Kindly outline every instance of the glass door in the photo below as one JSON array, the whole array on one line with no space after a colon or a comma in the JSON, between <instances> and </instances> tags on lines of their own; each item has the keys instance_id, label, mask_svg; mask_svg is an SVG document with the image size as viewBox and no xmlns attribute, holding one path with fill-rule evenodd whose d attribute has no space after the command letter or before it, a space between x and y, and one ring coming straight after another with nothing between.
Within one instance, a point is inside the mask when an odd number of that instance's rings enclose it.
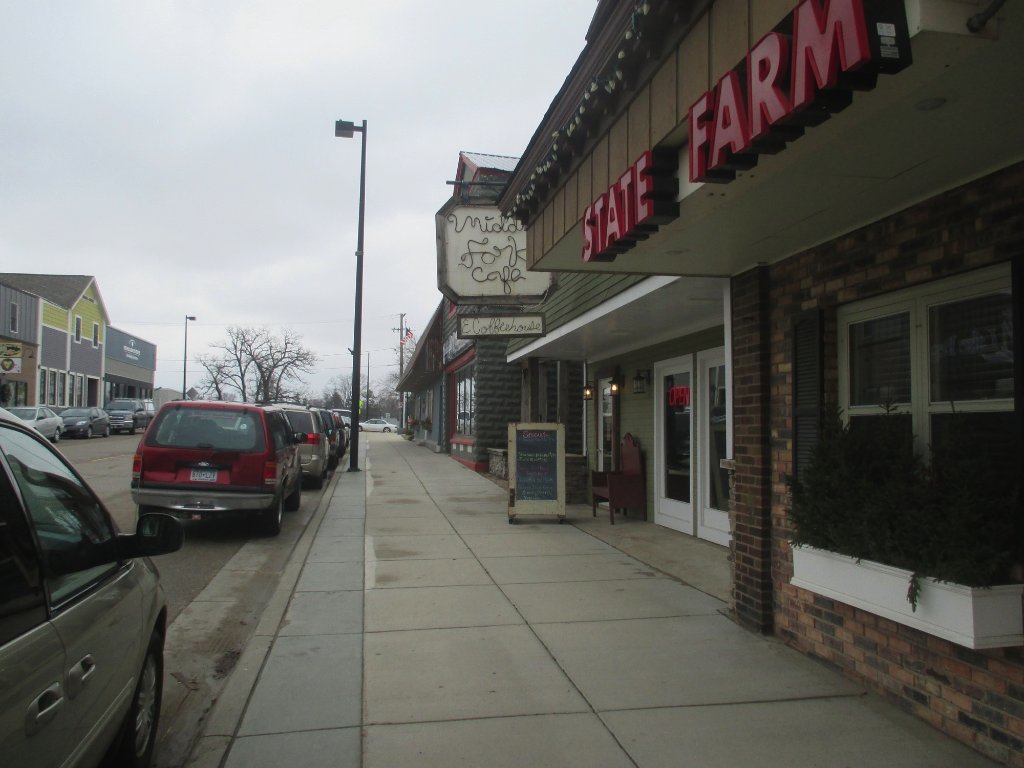
<instances>
[{"instance_id":1,"label":"glass door","mask_svg":"<svg viewBox=\"0 0 1024 768\"><path fill-rule=\"evenodd\" d=\"M614 409L613 398L611 394L611 378L598 379L598 429L597 440L599 449L598 456L598 471L610 471L614 469L613 463L614 429Z\"/></svg>"},{"instance_id":2,"label":"glass door","mask_svg":"<svg viewBox=\"0 0 1024 768\"><path fill-rule=\"evenodd\" d=\"M697 536L722 545L728 545L730 540L729 502L730 491L727 471L721 468L721 460L729 457L729 407L724 350L719 349L697 353L698 394L695 415L700 425L698 442L699 450L695 452L695 458L699 505Z\"/></svg>"},{"instance_id":3,"label":"glass door","mask_svg":"<svg viewBox=\"0 0 1024 768\"><path fill-rule=\"evenodd\" d=\"M693 507L693 468L692 453L693 417L692 356L685 356L654 365L654 376L656 391L656 422L655 523L692 535L695 534Z\"/></svg>"}]
</instances>

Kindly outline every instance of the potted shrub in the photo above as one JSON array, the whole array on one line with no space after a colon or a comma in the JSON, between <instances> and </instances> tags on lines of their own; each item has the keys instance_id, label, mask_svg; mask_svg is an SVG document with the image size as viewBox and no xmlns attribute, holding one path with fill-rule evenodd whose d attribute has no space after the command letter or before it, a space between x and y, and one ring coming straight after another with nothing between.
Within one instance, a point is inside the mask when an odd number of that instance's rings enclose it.
<instances>
[{"instance_id":1,"label":"potted shrub","mask_svg":"<svg viewBox=\"0 0 1024 768\"><path fill-rule=\"evenodd\" d=\"M1002 477L983 449L966 437L971 430L952 428L949 439L935 441L928 462L915 455L907 420L891 415L872 421L870 432L843 423L838 410L826 415L816 448L798 480L791 477L794 575L791 583L973 648L1024 644L1021 610L1022 587L1013 576L1019 572L1015 555L1018 479ZM979 613L990 608L997 616L989 618ZM951 609L950 600L961 604Z\"/></svg>"}]
</instances>

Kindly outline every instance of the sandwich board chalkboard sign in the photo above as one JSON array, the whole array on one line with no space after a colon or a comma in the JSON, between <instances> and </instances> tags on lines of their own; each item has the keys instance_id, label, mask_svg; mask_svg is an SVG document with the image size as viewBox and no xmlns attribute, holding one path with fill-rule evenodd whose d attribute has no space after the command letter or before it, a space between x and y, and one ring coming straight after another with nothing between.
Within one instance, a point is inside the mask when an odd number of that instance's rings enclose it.
<instances>
[{"instance_id":1,"label":"sandwich board chalkboard sign","mask_svg":"<svg viewBox=\"0 0 1024 768\"><path fill-rule=\"evenodd\" d=\"M561 523L565 517L565 433L563 424L542 422L513 422L508 425L509 523L514 525L517 515L524 514L556 515Z\"/></svg>"}]
</instances>

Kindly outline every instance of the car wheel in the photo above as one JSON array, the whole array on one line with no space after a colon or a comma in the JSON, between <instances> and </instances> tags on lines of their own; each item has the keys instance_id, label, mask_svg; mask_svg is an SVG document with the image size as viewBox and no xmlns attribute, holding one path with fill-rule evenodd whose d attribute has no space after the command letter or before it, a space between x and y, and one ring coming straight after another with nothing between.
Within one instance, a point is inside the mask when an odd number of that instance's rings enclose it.
<instances>
[{"instance_id":1,"label":"car wheel","mask_svg":"<svg viewBox=\"0 0 1024 768\"><path fill-rule=\"evenodd\" d=\"M391 428L385 427L382 432L389 433L393 430L389 429Z\"/></svg>"},{"instance_id":2,"label":"car wheel","mask_svg":"<svg viewBox=\"0 0 1024 768\"><path fill-rule=\"evenodd\" d=\"M323 487L324 481L325 472L323 470L319 475L310 478L310 483L311 487L315 489L319 489Z\"/></svg>"},{"instance_id":3,"label":"car wheel","mask_svg":"<svg viewBox=\"0 0 1024 768\"><path fill-rule=\"evenodd\" d=\"M364 430L363 426L361 424L359 427L359 432L363 432Z\"/></svg>"},{"instance_id":4,"label":"car wheel","mask_svg":"<svg viewBox=\"0 0 1024 768\"><path fill-rule=\"evenodd\" d=\"M92 438L93 434L92 426L90 424L87 428L85 435L85 438L88 439Z\"/></svg>"},{"instance_id":5,"label":"car wheel","mask_svg":"<svg viewBox=\"0 0 1024 768\"><path fill-rule=\"evenodd\" d=\"M284 507L286 511L296 511L300 508L301 502L301 482L297 481L294 485L294 490L285 498Z\"/></svg>"},{"instance_id":6,"label":"car wheel","mask_svg":"<svg viewBox=\"0 0 1024 768\"><path fill-rule=\"evenodd\" d=\"M61 430L59 427L55 429L52 439L52 443L59 443L61 436Z\"/></svg>"},{"instance_id":7,"label":"car wheel","mask_svg":"<svg viewBox=\"0 0 1024 768\"><path fill-rule=\"evenodd\" d=\"M102 436L106 438L110 436L111 432L109 425L108 424L105 428Z\"/></svg>"},{"instance_id":8,"label":"car wheel","mask_svg":"<svg viewBox=\"0 0 1024 768\"><path fill-rule=\"evenodd\" d=\"M128 430L128 434L132 435L136 434L136 426L134 422L133 422L131 426Z\"/></svg>"},{"instance_id":9,"label":"car wheel","mask_svg":"<svg viewBox=\"0 0 1024 768\"><path fill-rule=\"evenodd\" d=\"M156 741L162 692L163 670L163 639L155 632L150 641L129 710L123 724L116 764L125 768L144 768L150 765Z\"/></svg>"},{"instance_id":10,"label":"car wheel","mask_svg":"<svg viewBox=\"0 0 1024 768\"><path fill-rule=\"evenodd\" d=\"M277 497L269 507L263 511L259 519L259 526L263 534L270 536L275 536L279 534L281 529L283 514L283 494Z\"/></svg>"}]
</instances>

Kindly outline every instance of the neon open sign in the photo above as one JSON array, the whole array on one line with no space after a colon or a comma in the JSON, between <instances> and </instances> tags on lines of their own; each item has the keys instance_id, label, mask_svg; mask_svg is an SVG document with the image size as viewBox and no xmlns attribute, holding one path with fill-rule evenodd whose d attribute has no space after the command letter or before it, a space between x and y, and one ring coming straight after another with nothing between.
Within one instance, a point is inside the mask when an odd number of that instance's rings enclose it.
<instances>
[{"instance_id":1,"label":"neon open sign","mask_svg":"<svg viewBox=\"0 0 1024 768\"><path fill-rule=\"evenodd\" d=\"M671 386L667 392L668 406L671 408L687 408L690 404L690 386Z\"/></svg>"}]
</instances>

